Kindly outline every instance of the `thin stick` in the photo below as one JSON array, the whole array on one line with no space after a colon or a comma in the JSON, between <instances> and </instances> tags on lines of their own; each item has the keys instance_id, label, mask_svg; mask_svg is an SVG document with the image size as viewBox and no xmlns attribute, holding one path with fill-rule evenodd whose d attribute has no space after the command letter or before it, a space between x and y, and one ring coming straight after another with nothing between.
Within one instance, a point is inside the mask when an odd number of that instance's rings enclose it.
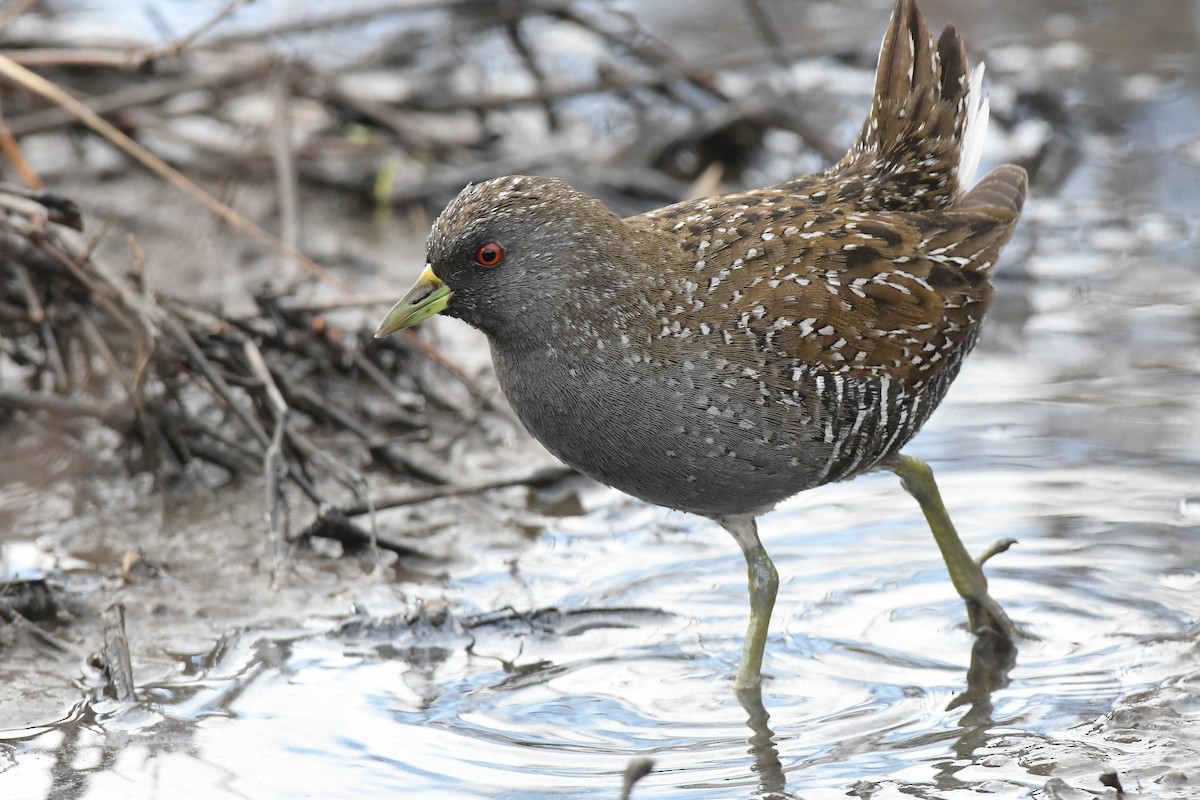
<instances>
[{"instance_id":1,"label":"thin stick","mask_svg":"<svg viewBox=\"0 0 1200 800\"><path fill-rule=\"evenodd\" d=\"M145 51L142 55L143 62L148 62L165 57L173 57L177 56L197 39L215 27L231 15L240 6L249 4L254 0L230 0L209 19L198 26L190 32L172 42L157 48Z\"/></svg>"},{"instance_id":2,"label":"thin stick","mask_svg":"<svg viewBox=\"0 0 1200 800\"><path fill-rule=\"evenodd\" d=\"M187 329L178 319L169 316L165 322L170 331L184 348L195 367L200 370L211 386L262 447L270 447L271 439L250 413L239 403L234 400L232 391L228 384L201 350ZM295 465L287 464L287 470L292 480L303 493L319 508L325 507L325 501L310 481L300 471Z\"/></svg>"},{"instance_id":3,"label":"thin stick","mask_svg":"<svg viewBox=\"0 0 1200 800\"><path fill-rule=\"evenodd\" d=\"M275 173L279 209L281 240L285 246L295 250L299 243L299 222L297 176L293 150L291 144L292 125L287 64L282 62L276 70L270 91L275 109L271 120L269 144Z\"/></svg>"},{"instance_id":4,"label":"thin stick","mask_svg":"<svg viewBox=\"0 0 1200 800\"><path fill-rule=\"evenodd\" d=\"M44 188L44 184L39 176L26 159L14 135L8 126L3 114L0 114L0 148L20 177L25 186L34 190L40 190Z\"/></svg>"},{"instance_id":5,"label":"thin stick","mask_svg":"<svg viewBox=\"0 0 1200 800\"><path fill-rule=\"evenodd\" d=\"M0 604L0 619L7 625L15 626L41 643L58 652L65 652L69 649L64 643L43 630L14 608L6 608Z\"/></svg>"},{"instance_id":6,"label":"thin stick","mask_svg":"<svg viewBox=\"0 0 1200 800\"><path fill-rule=\"evenodd\" d=\"M49 212L43 204L34 199L35 194L17 194L12 192L12 187L5 186L0 191L0 208L19 214L31 220L41 217L47 217Z\"/></svg>"},{"instance_id":7,"label":"thin stick","mask_svg":"<svg viewBox=\"0 0 1200 800\"><path fill-rule=\"evenodd\" d=\"M273 545L274 563L272 571L272 586L277 589L287 558L287 539L290 520L290 506L287 500L284 480L288 473L287 457L284 452L284 439L287 434L288 421L290 410L264 361L260 350L252 340L247 339L243 341L243 352L252 372L257 378L267 397L267 404L273 413L275 420L270 442L263 455L263 468L266 479L265 488L269 537Z\"/></svg>"},{"instance_id":8,"label":"thin stick","mask_svg":"<svg viewBox=\"0 0 1200 800\"><path fill-rule=\"evenodd\" d=\"M46 313L31 279L26 267L19 262L14 262L15 271L31 318L34 322L40 324L46 319Z\"/></svg>"},{"instance_id":9,"label":"thin stick","mask_svg":"<svg viewBox=\"0 0 1200 800\"><path fill-rule=\"evenodd\" d=\"M115 355L104 339L95 323L85 311L79 315L79 324L83 337L100 357L110 372L111 377L121 388L131 403L141 411L143 405L123 376L123 372Z\"/></svg>"},{"instance_id":10,"label":"thin stick","mask_svg":"<svg viewBox=\"0 0 1200 800\"><path fill-rule=\"evenodd\" d=\"M51 66L107 68L128 71L139 71L144 63L136 53L126 50L99 48L38 48L29 50L9 50L13 62L18 64L39 67Z\"/></svg>"},{"instance_id":11,"label":"thin stick","mask_svg":"<svg viewBox=\"0 0 1200 800\"><path fill-rule=\"evenodd\" d=\"M14 411L35 412L44 412L65 417L87 417L97 419L110 428L121 433L126 433L133 422L132 416L128 410L117 405L105 405L81 399L65 397L55 392L0 392L0 408Z\"/></svg>"},{"instance_id":12,"label":"thin stick","mask_svg":"<svg viewBox=\"0 0 1200 800\"><path fill-rule=\"evenodd\" d=\"M368 543L375 558L377 576L383 565L375 509L373 502L368 490L368 482L360 472L346 465L323 450L317 447L306 437L298 433L293 433L292 437L294 442L312 457L319 460L331 471L335 478L351 491L369 518L369 531L367 535Z\"/></svg>"},{"instance_id":13,"label":"thin stick","mask_svg":"<svg viewBox=\"0 0 1200 800\"><path fill-rule=\"evenodd\" d=\"M420 407L421 397L408 392L403 392L371 361L359 349L352 349L350 354L355 366L386 395L396 404L403 421L417 428L416 419L410 412L412 408Z\"/></svg>"},{"instance_id":14,"label":"thin stick","mask_svg":"<svg viewBox=\"0 0 1200 800\"><path fill-rule=\"evenodd\" d=\"M90 295L109 315L112 319L120 324L132 335L138 335L138 329L130 318L119 308L112 301L91 276L85 273L80 264L57 248L45 248L51 257L66 268L79 283L86 288Z\"/></svg>"},{"instance_id":15,"label":"thin stick","mask_svg":"<svg viewBox=\"0 0 1200 800\"><path fill-rule=\"evenodd\" d=\"M519 19L508 20L504 25L505 32L528 72L531 74L540 93L545 94L548 88L546 76L532 51ZM559 129L559 121L554 106L550 100L546 99L542 104L548 127L551 131Z\"/></svg>"},{"instance_id":16,"label":"thin stick","mask_svg":"<svg viewBox=\"0 0 1200 800\"><path fill-rule=\"evenodd\" d=\"M416 489L407 489L384 493L374 499L374 509L378 511L423 503L438 499L467 495L477 494L496 489L524 485L537 487L552 484L577 473L567 466L556 466L458 484ZM371 508L366 504L340 506L337 510L349 517L367 513Z\"/></svg>"},{"instance_id":17,"label":"thin stick","mask_svg":"<svg viewBox=\"0 0 1200 800\"><path fill-rule=\"evenodd\" d=\"M414 548L379 537L374 537L365 533L350 521L350 517L397 507L416 504L442 498L482 493L489 490L519 485L540 486L552 483L575 474L574 470L564 466L536 470L522 474L450 486L397 492L374 499L373 503L359 503L347 506L324 508L313 522L300 534L301 538L314 536L334 539L346 545L361 546L377 541L379 547L404 555L412 555L418 552Z\"/></svg>"},{"instance_id":18,"label":"thin stick","mask_svg":"<svg viewBox=\"0 0 1200 800\"><path fill-rule=\"evenodd\" d=\"M327 4L326 7L340 8L336 13L320 15L306 15L282 18L279 22L259 28L238 30L220 37L217 42L222 45L249 42L257 42L273 37L317 31L325 32L341 27L354 26L377 21L385 16L420 13L434 10L451 11L459 7L473 7L478 5L478 0L394 0L373 5L359 4ZM499 4L499 12L509 17L536 14L549 14L569 6L573 0L539 0L529 4L533 9L526 10L527 3L509 3Z\"/></svg>"},{"instance_id":19,"label":"thin stick","mask_svg":"<svg viewBox=\"0 0 1200 800\"><path fill-rule=\"evenodd\" d=\"M281 310L287 313L307 314L312 313L321 313L338 310L376 306L392 306L399 298L399 292L393 291L368 294L358 294L340 297L292 302L281 302L279 306Z\"/></svg>"},{"instance_id":20,"label":"thin stick","mask_svg":"<svg viewBox=\"0 0 1200 800\"><path fill-rule=\"evenodd\" d=\"M223 221L294 261L315 277L343 291L350 291L345 283L300 252L288 246L230 207L216 199L192 181L120 131L79 101L72 97L55 85L3 55L0 55L0 74L33 92L68 110L85 125L152 172L167 181Z\"/></svg>"},{"instance_id":21,"label":"thin stick","mask_svg":"<svg viewBox=\"0 0 1200 800\"><path fill-rule=\"evenodd\" d=\"M198 89L206 89L214 92L231 88L255 79L276 58L270 57L243 62L239 59L215 76L204 71L191 72L177 77L165 78L148 83L127 85L107 93L89 97L83 102L97 114L107 115L136 106L150 106L166 99ZM9 120L9 127L16 137L47 131L73 123L77 117L63 107L53 106L36 111L24 113ZM21 57L13 57L19 63L26 63Z\"/></svg>"},{"instance_id":22,"label":"thin stick","mask_svg":"<svg viewBox=\"0 0 1200 800\"><path fill-rule=\"evenodd\" d=\"M270 445L270 438L256 420L237 402L233 398L233 393L228 384L203 353L185 326L175 318L168 318L167 327L183 347L194 367L201 372L228 407L260 445L265 448Z\"/></svg>"}]
</instances>

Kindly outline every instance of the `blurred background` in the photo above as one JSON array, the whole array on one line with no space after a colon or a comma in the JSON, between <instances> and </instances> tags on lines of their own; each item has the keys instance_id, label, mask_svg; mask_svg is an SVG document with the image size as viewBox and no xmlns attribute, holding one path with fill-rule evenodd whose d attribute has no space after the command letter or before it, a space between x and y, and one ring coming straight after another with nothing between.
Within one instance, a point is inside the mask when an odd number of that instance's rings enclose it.
<instances>
[{"instance_id":1,"label":"blurred background","mask_svg":"<svg viewBox=\"0 0 1200 800\"><path fill-rule=\"evenodd\" d=\"M616 797L631 758L656 760L635 797L1116 797L1115 779L1132 795L1192 798L1200 780L1200 648L1200 1L923 0L931 28L954 22L973 61L985 60L993 116L982 167L1016 161L1031 172L1030 204L995 274L999 294L980 342L942 407L908 450L934 465L948 506L973 553L1011 535L1021 544L989 563L993 593L1032 634L1009 671L981 679L961 610L918 510L889 474L821 488L787 502L761 525L783 581L767 655L763 719L748 715L729 689L744 629L745 577L739 552L717 527L561 474L513 420L492 378L485 341L455 320L432 320L410 339L378 344L369 332L420 271L428 224L465 183L516 172L559 176L630 215L693 195L760 186L819 169L842 154L864 118L890 3L762 0L659 2L413 0L377 3L8 1L0 9L0 111L4 157L0 207L0 795L16 797ZM319 503L349 504L399 490L399 503L373 517L380 550L364 545L365 512L352 532L309 531ZM98 129L71 97L113 127ZM291 416L271 404L274 381Z\"/></svg>"}]
</instances>

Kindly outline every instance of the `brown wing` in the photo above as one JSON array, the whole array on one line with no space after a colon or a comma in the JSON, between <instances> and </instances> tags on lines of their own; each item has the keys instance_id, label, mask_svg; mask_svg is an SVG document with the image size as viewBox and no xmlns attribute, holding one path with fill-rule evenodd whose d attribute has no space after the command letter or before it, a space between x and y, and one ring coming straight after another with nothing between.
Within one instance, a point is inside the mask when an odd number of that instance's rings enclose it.
<instances>
[{"instance_id":1,"label":"brown wing","mask_svg":"<svg viewBox=\"0 0 1200 800\"><path fill-rule=\"evenodd\" d=\"M972 342L993 295L988 274L1013 231L1025 192L1025 174L1017 168L1002 168L989 176L950 210L913 213L866 212L848 215L840 227L813 241L817 252L807 251L805 261L811 260L804 291L777 293L764 300L770 316L805 314L808 326L789 326L782 329L777 343L792 357L852 376L887 375L914 394L951 362L949 357ZM783 275L795 274L785 267Z\"/></svg>"},{"instance_id":2,"label":"brown wing","mask_svg":"<svg viewBox=\"0 0 1200 800\"><path fill-rule=\"evenodd\" d=\"M1025 173L1017 167L1001 167L985 177L975 189L946 211L832 213L817 202L769 189L723 197L717 206L698 201L642 218L652 226L681 237L685 257L673 274L675 288L664 297L658 345L667 346L665 339L698 337L745 369L762 372L770 384L787 383L789 376L776 368L792 362L817 365L854 379L887 376L915 394L945 366L950 355L971 342L993 295L987 273L1011 235L1025 195Z\"/></svg>"}]
</instances>

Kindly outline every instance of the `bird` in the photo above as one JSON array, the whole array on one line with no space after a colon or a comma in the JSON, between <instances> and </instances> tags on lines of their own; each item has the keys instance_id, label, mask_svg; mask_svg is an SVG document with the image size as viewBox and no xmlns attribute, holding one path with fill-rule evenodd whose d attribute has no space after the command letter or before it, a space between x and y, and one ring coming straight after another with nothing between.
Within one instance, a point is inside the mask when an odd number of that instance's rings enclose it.
<instances>
[{"instance_id":1,"label":"bird","mask_svg":"<svg viewBox=\"0 0 1200 800\"><path fill-rule=\"evenodd\" d=\"M1021 214L1029 183L1022 167L1002 164L974 183L988 120L982 63L969 70L963 39L951 24L935 40L914 0L897 0L883 39L868 117L844 158L823 171L762 188L688 200L625 219L560 179L529 175L503 176L468 186L445 207L430 229L424 270L411 290L387 312L374 335L383 337L441 312L485 333L499 383L520 421L551 453L581 473L644 501L712 519L732 535L746 559L751 613L734 683L736 690L760 690L764 654L779 575L757 532L757 518L797 492L879 470L893 471L923 510L976 636L988 631L1011 643L1018 630L989 592L982 561L973 559L956 532L927 463L901 452L937 407L973 346L994 294L990 275Z\"/></svg>"}]
</instances>

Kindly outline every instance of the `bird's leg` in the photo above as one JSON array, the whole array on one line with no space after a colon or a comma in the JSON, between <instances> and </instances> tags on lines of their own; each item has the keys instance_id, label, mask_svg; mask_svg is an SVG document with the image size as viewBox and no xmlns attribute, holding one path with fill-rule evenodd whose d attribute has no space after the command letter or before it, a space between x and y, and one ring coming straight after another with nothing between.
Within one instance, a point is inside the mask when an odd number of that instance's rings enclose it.
<instances>
[{"instance_id":1,"label":"bird's leg","mask_svg":"<svg viewBox=\"0 0 1200 800\"><path fill-rule=\"evenodd\" d=\"M770 620L778 589L778 574L758 535L755 518L751 515L721 517L716 520L733 536L743 551L747 565L750 602L750 619L737 674L735 680L735 689L740 691L761 686L761 668Z\"/></svg>"},{"instance_id":2,"label":"bird's leg","mask_svg":"<svg viewBox=\"0 0 1200 800\"><path fill-rule=\"evenodd\" d=\"M972 632L978 634L989 628L1012 642L1017 629L1001 607L987 592L987 580L982 569L983 562L1012 544L1014 540L1009 540L991 549L977 561L971 557L958 535L943 503L931 469L923 460L900 454L885 465L899 477L905 490L917 500L926 518L941 552L952 582L960 596L965 600Z\"/></svg>"}]
</instances>

